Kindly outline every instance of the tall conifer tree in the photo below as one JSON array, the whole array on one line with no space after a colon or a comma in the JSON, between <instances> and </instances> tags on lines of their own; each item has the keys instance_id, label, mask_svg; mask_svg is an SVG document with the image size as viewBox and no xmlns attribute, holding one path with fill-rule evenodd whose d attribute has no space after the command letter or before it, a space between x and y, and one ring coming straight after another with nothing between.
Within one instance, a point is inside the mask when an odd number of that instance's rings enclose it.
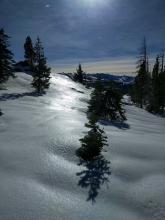
<instances>
[{"instance_id":1,"label":"tall conifer tree","mask_svg":"<svg viewBox=\"0 0 165 220\"><path fill-rule=\"evenodd\" d=\"M134 93L135 97L134 98L136 103L140 105L141 108L143 108L143 105L147 104L147 102L149 98L149 91L151 84L151 78L149 72L149 65L148 56L146 40L145 37L140 52L137 69L137 72L138 74L135 79Z\"/></svg>"},{"instance_id":2,"label":"tall conifer tree","mask_svg":"<svg viewBox=\"0 0 165 220\"><path fill-rule=\"evenodd\" d=\"M47 88L48 90L50 83L50 74L51 70L47 65L46 59L44 55L44 49L41 42L39 37L38 36L37 41L35 47L35 66L33 76L32 86L35 88L37 93L40 94L44 93Z\"/></svg>"},{"instance_id":3,"label":"tall conifer tree","mask_svg":"<svg viewBox=\"0 0 165 220\"><path fill-rule=\"evenodd\" d=\"M153 69L152 76L152 84L153 98L152 103L153 107L153 111L157 113L158 111L159 113L160 103L160 88L159 81L160 65L159 56L156 57L156 62Z\"/></svg>"},{"instance_id":4,"label":"tall conifer tree","mask_svg":"<svg viewBox=\"0 0 165 220\"><path fill-rule=\"evenodd\" d=\"M5 33L4 29L0 29L0 83L2 83L6 82L9 78L10 77L14 77L14 71L13 64L14 66L13 54L9 48L10 45L8 39L9 41L9 36Z\"/></svg>"},{"instance_id":5,"label":"tall conifer tree","mask_svg":"<svg viewBox=\"0 0 165 220\"><path fill-rule=\"evenodd\" d=\"M159 99L160 109L160 113L162 114L164 113L165 101L165 74L164 59L164 53L162 53L161 56L161 70L159 76Z\"/></svg>"},{"instance_id":6,"label":"tall conifer tree","mask_svg":"<svg viewBox=\"0 0 165 220\"><path fill-rule=\"evenodd\" d=\"M83 83L84 79L84 72L83 72L81 64L80 63L77 69L77 71L74 76L74 79L80 83Z\"/></svg>"},{"instance_id":7,"label":"tall conifer tree","mask_svg":"<svg viewBox=\"0 0 165 220\"><path fill-rule=\"evenodd\" d=\"M34 63L35 54L32 41L30 36L27 36L24 46L25 53L24 55L25 59L28 63L30 67L33 67Z\"/></svg>"}]
</instances>

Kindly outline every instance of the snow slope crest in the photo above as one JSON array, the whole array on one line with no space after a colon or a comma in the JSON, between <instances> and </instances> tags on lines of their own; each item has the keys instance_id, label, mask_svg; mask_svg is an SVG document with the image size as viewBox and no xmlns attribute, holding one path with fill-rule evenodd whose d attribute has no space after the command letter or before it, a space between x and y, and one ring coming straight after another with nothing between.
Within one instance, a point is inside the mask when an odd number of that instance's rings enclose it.
<instances>
[{"instance_id":1,"label":"snow slope crest","mask_svg":"<svg viewBox=\"0 0 165 220\"><path fill-rule=\"evenodd\" d=\"M105 123L103 125L108 136L109 146L100 159L93 164L84 163L75 156L75 150L80 147L79 139L82 138L87 130L84 125L87 121L86 115L87 103L90 94L90 90L86 90L82 85L75 83L67 77L62 75L52 74L51 86L46 95L38 97L35 96L31 87L31 76L23 73L16 73L17 78L8 81L6 90L0 90L0 107L4 113L0 118L0 219L5 220L77 220L91 220L107 220L111 219L116 220L165 220L165 172L165 149L164 145L165 139L164 133L165 127L165 120L150 114L131 105L125 106L127 114L128 120L125 125Z\"/></svg>"}]
</instances>

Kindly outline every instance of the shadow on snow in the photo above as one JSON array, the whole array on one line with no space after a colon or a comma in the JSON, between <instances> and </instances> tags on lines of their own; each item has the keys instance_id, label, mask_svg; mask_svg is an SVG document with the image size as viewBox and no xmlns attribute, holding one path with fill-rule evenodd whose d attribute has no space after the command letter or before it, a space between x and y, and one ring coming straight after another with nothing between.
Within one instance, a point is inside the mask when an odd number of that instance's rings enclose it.
<instances>
[{"instance_id":1,"label":"shadow on snow","mask_svg":"<svg viewBox=\"0 0 165 220\"><path fill-rule=\"evenodd\" d=\"M125 130L130 129L130 125L122 121L118 121L104 120L100 120L99 123L104 126L114 126L118 128L119 129Z\"/></svg>"},{"instance_id":2,"label":"shadow on snow","mask_svg":"<svg viewBox=\"0 0 165 220\"><path fill-rule=\"evenodd\" d=\"M27 96L32 96L36 97L41 96L35 92L26 92L24 93L19 93L5 94L0 95L0 101L13 100Z\"/></svg>"},{"instance_id":3,"label":"shadow on snow","mask_svg":"<svg viewBox=\"0 0 165 220\"><path fill-rule=\"evenodd\" d=\"M96 202L96 197L97 197L102 185L106 183L108 184L109 182L109 176L111 175L110 166L110 162L108 161L101 155L96 160L87 162L88 161L80 160L80 161L78 165L81 166L82 164L85 168L84 170L76 174L76 175L80 177L80 179L78 183L79 186L83 188L89 188L87 201L91 201L92 203Z\"/></svg>"}]
</instances>

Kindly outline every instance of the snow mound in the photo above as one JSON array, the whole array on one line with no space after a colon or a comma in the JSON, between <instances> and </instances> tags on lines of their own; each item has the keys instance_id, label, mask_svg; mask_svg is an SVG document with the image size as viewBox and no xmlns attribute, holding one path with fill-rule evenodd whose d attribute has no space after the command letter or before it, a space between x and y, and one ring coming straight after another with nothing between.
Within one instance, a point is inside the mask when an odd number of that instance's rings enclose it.
<instances>
[{"instance_id":1,"label":"snow mound","mask_svg":"<svg viewBox=\"0 0 165 220\"><path fill-rule=\"evenodd\" d=\"M0 90L0 104L3 114L0 119L0 220L75 220L79 219L84 220L88 219L95 220L107 220L111 219L116 220L165 220L165 146L164 147L165 139L164 133L165 127L165 120L150 114L133 106L129 105L125 106L127 113L128 120L123 124L102 122L109 140L109 146L100 158L94 164L84 163L75 156L75 150L80 146L79 139L83 137L86 131L84 125L87 121L86 115L87 103L90 94L90 90L86 90L82 85L74 83L66 76L52 74L51 87L45 96L36 97L30 85L31 81L31 76L23 73L16 73L17 78L9 80L6 90Z\"/></svg>"}]
</instances>

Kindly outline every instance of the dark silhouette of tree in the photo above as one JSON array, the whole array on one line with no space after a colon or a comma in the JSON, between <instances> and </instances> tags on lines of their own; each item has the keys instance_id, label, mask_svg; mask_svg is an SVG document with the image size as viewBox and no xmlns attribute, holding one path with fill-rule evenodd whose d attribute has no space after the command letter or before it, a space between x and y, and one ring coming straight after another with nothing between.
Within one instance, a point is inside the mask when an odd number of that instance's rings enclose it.
<instances>
[{"instance_id":1,"label":"dark silhouette of tree","mask_svg":"<svg viewBox=\"0 0 165 220\"><path fill-rule=\"evenodd\" d=\"M152 73L152 90L150 91L151 93L151 97L150 102L148 108L149 111L152 112L158 113L159 112L160 104L160 96L159 98L160 94L159 81L160 65L159 56L157 56L156 59L155 65L154 65Z\"/></svg>"},{"instance_id":2,"label":"dark silhouette of tree","mask_svg":"<svg viewBox=\"0 0 165 220\"><path fill-rule=\"evenodd\" d=\"M35 65L34 69L32 85L36 90L37 93L40 94L44 93L47 88L48 90L50 83L50 75L51 69L48 67L47 66L46 59L44 55L44 49L40 40L38 36L37 41L35 47Z\"/></svg>"},{"instance_id":3,"label":"dark silhouette of tree","mask_svg":"<svg viewBox=\"0 0 165 220\"><path fill-rule=\"evenodd\" d=\"M89 115L92 114L97 115L99 119L100 115L101 117L102 109L104 92L104 88L100 80L97 80L95 84L94 90L91 93L91 95L88 107L88 111Z\"/></svg>"},{"instance_id":4,"label":"dark silhouette of tree","mask_svg":"<svg viewBox=\"0 0 165 220\"><path fill-rule=\"evenodd\" d=\"M160 57L161 57L161 70L159 76L159 97L160 113L162 114L164 113L165 101L165 75L164 60L164 53L162 53Z\"/></svg>"},{"instance_id":5,"label":"dark silhouette of tree","mask_svg":"<svg viewBox=\"0 0 165 220\"><path fill-rule=\"evenodd\" d=\"M125 112L123 108L122 109L122 104L121 102L122 96L112 83L107 87L104 87L100 81L98 80L97 79L94 91L91 94L91 98L89 102L88 111L89 116L91 115L95 115L95 118L97 115L98 120L101 119L120 120L126 120Z\"/></svg>"},{"instance_id":6,"label":"dark silhouette of tree","mask_svg":"<svg viewBox=\"0 0 165 220\"><path fill-rule=\"evenodd\" d=\"M80 63L75 74L74 75L74 80L80 83L83 83L84 81L84 74L86 73L83 72L81 64Z\"/></svg>"},{"instance_id":7,"label":"dark silhouette of tree","mask_svg":"<svg viewBox=\"0 0 165 220\"><path fill-rule=\"evenodd\" d=\"M30 67L33 68L34 65L35 53L31 37L29 36L27 36L24 46L25 53L24 55L25 59Z\"/></svg>"},{"instance_id":8,"label":"dark silhouette of tree","mask_svg":"<svg viewBox=\"0 0 165 220\"><path fill-rule=\"evenodd\" d=\"M164 54L163 54L156 56L156 61L154 67L153 66L152 77L152 89L150 90L151 96L151 98L149 104L147 108L147 110L154 113L158 113L163 114L164 110L165 102L165 78L164 61Z\"/></svg>"},{"instance_id":9,"label":"dark silhouette of tree","mask_svg":"<svg viewBox=\"0 0 165 220\"><path fill-rule=\"evenodd\" d=\"M142 109L143 107L143 105L147 104L147 102L149 99L149 91L151 84L151 78L149 72L149 64L148 59L147 46L145 38L144 39L143 44L141 49L140 52L137 69L137 72L138 74L135 79L134 94L134 100Z\"/></svg>"},{"instance_id":10,"label":"dark silhouette of tree","mask_svg":"<svg viewBox=\"0 0 165 220\"><path fill-rule=\"evenodd\" d=\"M6 82L9 78L10 77L14 77L14 71L13 64L14 66L13 54L9 48L10 45L8 39L9 41L9 36L5 33L4 29L0 29L0 83L2 83Z\"/></svg>"},{"instance_id":11,"label":"dark silhouette of tree","mask_svg":"<svg viewBox=\"0 0 165 220\"><path fill-rule=\"evenodd\" d=\"M84 160L89 161L96 159L97 156L99 156L104 146L108 146L107 142L107 138L105 135L105 134L104 130L99 128L99 127L96 123L96 119L93 117L91 117L88 124L84 125L90 129L87 134L84 138L80 139L80 141L82 145L76 152L77 156L78 156Z\"/></svg>"},{"instance_id":12,"label":"dark silhouette of tree","mask_svg":"<svg viewBox=\"0 0 165 220\"><path fill-rule=\"evenodd\" d=\"M120 94L118 90L112 87L109 87L105 92L104 96L102 113L104 117L105 118L113 120L122 120L122 121L126 120L125 111L122 106L121 99L122 99L122 95Z\"/></svg>"}]
</instances>

